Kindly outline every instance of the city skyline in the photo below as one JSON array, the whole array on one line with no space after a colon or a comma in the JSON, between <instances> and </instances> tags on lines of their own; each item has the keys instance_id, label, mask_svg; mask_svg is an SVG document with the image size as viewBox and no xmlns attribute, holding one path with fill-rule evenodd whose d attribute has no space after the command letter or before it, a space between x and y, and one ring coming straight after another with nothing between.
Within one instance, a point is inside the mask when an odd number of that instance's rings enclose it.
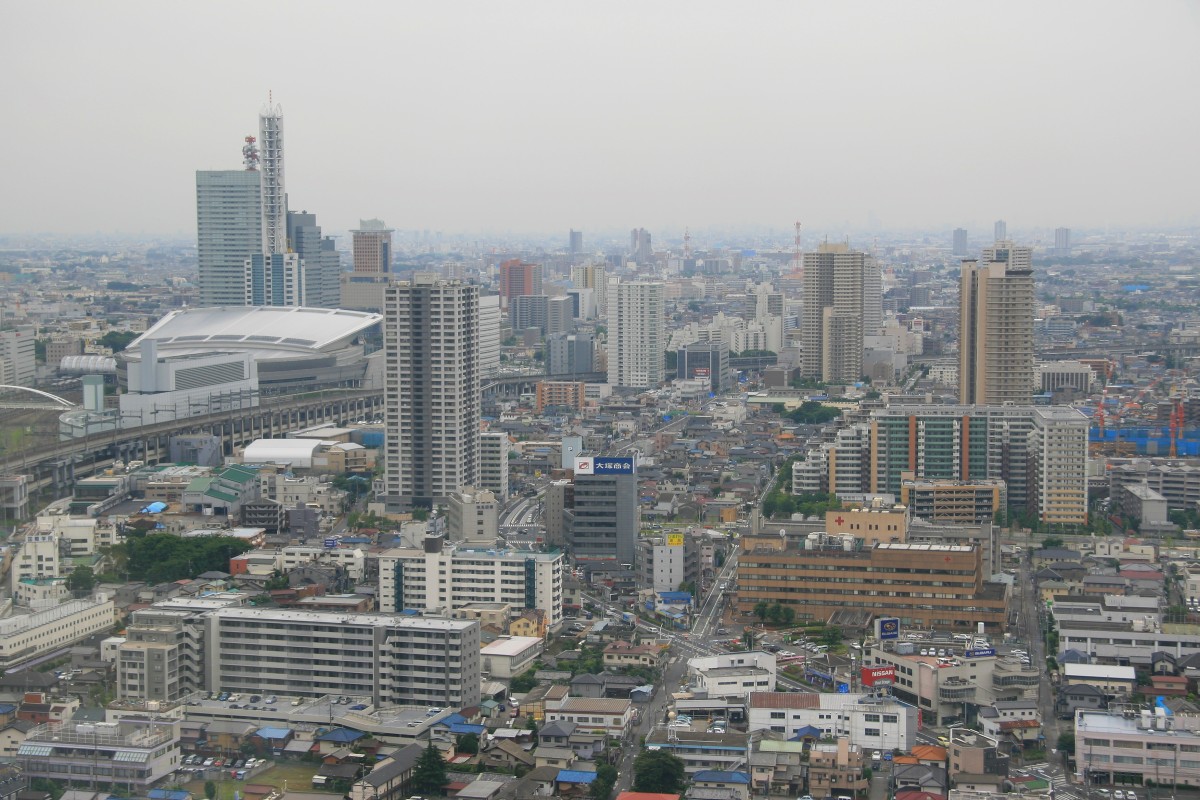
<instances>
[{"instance_id":1,"label":"city skyline","mask_svg":"<svg viewBox=\"0 0 1200 800\"><path fill-rule=\"evenodd\" d=\"M970 5L755 6L735 12L717 5L607 6L602 10L532 3L452 9L364 4L341 16L317 5L210 6L203 16L155 5L51 3L8 6L8 65L39 64L2 91L14 125L1 164L7 176L0 233L115 231L186 236L195 226L194 171L239 168L241 147L270 91L287 121L289 207L320 210L327 231L351 231L360 218L384 218L398 229L509 231L585 231L645 228L655 234L690 227L780 225L799 218L814 236L844 228L969 227L976 238L993 219L1010 219L1013 239L1030 229L1196 224L1189 188L1200 176L1200 162L1190 145L1200 130L1200 110L1182 100L1200 63L1194 43L1200 16L1187 4L1004 4ZM317 48L329 58L295 61L253 43L267 29L295 53ZM183 26L194 32L186 38L140 34ZM1154 30L1155 37L1130 37L1131 26Z\"/></svg>"}]
</instances>

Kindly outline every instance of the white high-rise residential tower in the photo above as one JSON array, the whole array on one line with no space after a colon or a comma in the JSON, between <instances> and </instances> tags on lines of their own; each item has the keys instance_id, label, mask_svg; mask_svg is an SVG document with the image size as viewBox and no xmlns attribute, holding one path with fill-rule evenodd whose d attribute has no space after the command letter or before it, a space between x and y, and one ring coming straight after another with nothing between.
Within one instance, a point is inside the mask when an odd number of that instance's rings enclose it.
<instances>
[{"instance_id":1,"label":"white high-rise residential tower","mask_svg":"<svg viewBox=\"0 0 1200 800\"><path fill-rule=\"evenodd\" d=\"M665 379L665 284L656 282L620 282L617 286L617 300L615 312L610 308L610 330L608 382L614 386L634 388L654 388Z\"/></svg>"},{"instance_id":2,"label":"white high-rise residential tower","mask_svg":"<svg viewBox=\"0 0 1200 800\"><path fill-rule=\"evenodd\" d=\"M463 486L478 486L481 390L479 368L479 287L458 281L443 281L435 275L418 273L412 280L387 286L384 296L384 347L386 378L386 427L385 502L390 510L438 504Z\"/></svg>"}]
</instances>

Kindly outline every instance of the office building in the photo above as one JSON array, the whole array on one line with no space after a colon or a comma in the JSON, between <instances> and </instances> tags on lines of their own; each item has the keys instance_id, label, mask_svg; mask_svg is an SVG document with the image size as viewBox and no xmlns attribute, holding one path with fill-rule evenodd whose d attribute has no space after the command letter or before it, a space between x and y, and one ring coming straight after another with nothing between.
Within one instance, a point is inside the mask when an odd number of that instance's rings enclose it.
<instances>
[{"instance_id":1,"label":"office building","mask_svg":"<svg viewBox=\"0 0 1200 800\"><path fill-rule=\"evenodd\" d=\"M999 242L1008 240L1007 224L1005 220L997 220L994 224L994 241Z\"/></svg>"},{"instance_id":2,"label":"office building","mask_svg":"<svg viewBox=\"0 0 1200 800\"><path fill-rule=\"evenodd\" d=\"M478 486L482 489L490 491L502 502L509 498L509 473L508 460L510 445L507 433L500 431L487 431L479 434L479 469Z\"/></svg>"},{"instance_id":3,"label":"office building","mask_svg":"<svg viewBox=\"0 0 1200 800\"><path fill-rule=\"evenodd\" d=\"M430 274L418 274L412 281L388 285L385 294L384 349L386 364L386 427L384 491L387 508L427 507L441 502L461 486L478 486L481 389L478 362L479 300L478 287L457 281L443 281Z\"/></svg>"},{"instance_id":4,"label":"office building","mask_svg":"<svg viewBox=\"0 0 1200 800\"><path fill-rule=\"evenodd\" d=\"M571 508L564 510L564 523L567 543L576 562L598 562L607 567L634 566L637 540L640 527L640 512L637 493L637 478L632 465L634 459L622 459L630 464L629 472L594 474L575 473Z\"/></svg>"},{"instance_id":5,"label":"office building","mask_svg":"<svg viewBox=\"0 0 1200 800\"><path fill-rule=\"evenodd\" d=\"M497 294L479 297L479 367L481 379L496 377L500 372L500 366L502 314L500 304L501 299Z\"/></svg>"},{"instance_id":6,"label":"office building","mask_svg":"<svg viewBox=\"0 0 1200 800\"><path fill-rule=\"evenodd\" d=\"M645 264L650 263L653 259L652 235L644 227L631 230L630 260L640 264Z\"/></svg>"},{"instance_id":7,"label":"office building","mask_svg":"<svg viewBox=\"0 0 1200 800\"><path fill-rule=\"evenodd\" d=\"M6 669L67 647L96 634L111 629L115 619L114 601L110 599L72 600L32 614L10 616L0 621L0 669Z\"/></svg>"},{"instance_id":8,"label":"office building","mask_svg":"<svg viewBox=\"0 0 1200 800\"><path fill-rule=\"evenodd\" d=\"M952 255L958 257L967 255L968 251L968 231L963 228L956 228L953 232L953 240Z\"/></svg>"},{"instance_id":9,"label":"office building","mask_svg":"<svg viewBox=\"0 0 1200 800\"><path fill-rule=\"evenodd\" d=\"M360 274L377 274L390 272L392 257L392 231L382 220L371 219L361 220L359 228L351 231L352 241L353 272Z\"/></svg>"},{"instance_id":10,"label":"office building","mask_svg":"<svg viewBox=\"0 0 1200 800\"><path fill-rule=\"evenodd\" d=\"M602 317L607 316L608 280L606 267L602 265L585 265L573 266L571 272L571 281L574 288L581 289L591 289L594 295L598 314Z\"/></svg>"},{"instance_id":11,"label":"office building","mask_svg":"<svg viewBox=\"0 0 1200 800\"><path fill-rule=\"evenodd\" d=\"M526 263L520 259L511 259L500 263L499 292L504 307L511 309L514 299L522 296L543 294L543 267L539 264Z\"/></svg>"},{"instance_id":12,"label":"office building","mask_svg":"<svg viewBox=\"0 0 1200 800\"><path fill-rule=\"evenodd\" d=\"M573 256L581 254L583 250L583 232L571 229L569 233L569 239L568 248L569 254Z\"/></svg>"},{"instance_id":13,"label":"office building","mask_svg":"<svg viewBox=\"0 0 1200 800\"><path fill-rule=\"evenodd\" d=\"M288 211L286 216L288 244L291 251L300 257L305 278L304 302L299 304L319 308L340 308L340 291L341 263L334 238L322 235L322 228L317 224L315 213Z\"/></svg>"},{"instance_id":14,"label":"office building","mask_svg":"<svg viewBox=\"0 0 1200 800\"><path fill-rule=\"evenodd\" d=\"M983 623L990 631L1001 631L1007 623L1007 592L1004 585L987 583L978 546L938 545L873 540L861 532L840 534L813 533L800 536L743 536L738 563L737 609L749 615L759 601L793 607L797 620L828 620L836 614L841 624L864 626L875 616L894 616L911 625L968 631Z\"/></svg>"},{"instance_id":15,"label":"office building","mask_svg":"<svg viewBox=\"0 0 1200 800\"><path fill-rule=\"evenodd\" d=\"M393 548L379 554L379 608L384 614L399 613L407 609L448 615L470 604L481 603L506 604L517 610L534 609L542 611L551 629L562 622L562 586L564 555L560 552L553 553L515 550L474 548L464 544L447 543L439 537L427 537L422 548Z\"/></svg>"},{"instance_id":16,"label":"office building","mask_svg":"<svg viewBox=\"0 0 1200 800\"><path fill-rule=\"evenodd\" d=\"M881 314L867 314L867 289L871 294L870 302L873 307L878 299L879 277L876 262L864 252L850 250L848 245L823 243L816 251L804 253L804 299L801 318L802 353L801 374L828 383L847 383L861 379L864 337L869 320L881 321Z\"/></svg>"},{"instance_id":17,"label":"office building","mask_svg":"<svg viewBox=\"0 0 1200 800\"><path fill-rule=\"evenodd\" d=\"M1077 710L1074 718L1076 774L1086 783L1155 785L1200 786L1200 760L1195 755L1200 752L1200 715L1184 713L1173 714L1160 706L1151 709Z\"/></svg>"},{"instance_id":18,"label":"office building","mask_svg":"<svg viewBox=\"0 0 1200 800\"><path fill-rule=\"evenodd\" d=\"M1055 229L1055 240L1054 255L1060 257L1067 258L1072 255L1071 232L1070 228L1060 227Z\"/></svg>"},{"instance_id":19,"label":"office building","mask_svg":"<svg viewBox=\"0 0 1200 800\"><path fill-rule=\"evenodd\" d=\"M960 296L959 389L960 401L965 404L1031 403L1034 383L1034 285L1030 248L1013 246L1007 242L998 242L996 246L984 249L984 262L963 261L961 269Z\"/></svg>"},{"instance_id":20,"label":"office building","mask_svg":"<svg viewBox=\"0 0 1200 800\"><path fill-rule=\"evenodd\" d=\"M35 384L36 364L36 327L31 325L22 325L14 329L0 331L0 383L10 385L31 387Z\"/></svg>"},{"instance_id":21,"label":"office building","mask_svg":"<svg viewBox=\"0 0 1200 800\"><path fill-rule=\"evenodd\" d=\"M29 730L18 750L16 760L26 778L55 781L62 785L88 785L93 793L100 786L127 796L147 797L155 784L176 773L180 765L180 721L176 719L140 719L128 718L113 722L89 722L70 720L43 723Z\"/></svg>"},{"instance_id":22,"label":"office building","mask_svg":"<svg viewBox=\"0 0 1200 800\"><path fill-rule=\"evenodd\" d=\"M715 341L704 341L689 343L677 351L676 371L678 379L702 379L707 381L712 392L719 394L731 390L733 386L733 374L729 362L729 349L722 339Z\"/></svg>"},{"instance_id":23,"label":"office building","mask_svg":"<svg viewBox=\"0 0 1200 800\"><path fill-rule=\"evenodd\" d=\"M263 252L262 205L261 175L256 169L240 170L196 171L199 305L204 306L245 306L245 261L254 254Z\"/></svg>"},{"instance_id":24,"label":"office building","mask_svg":"<svg viewBox=\"0 0 1200 800\"><path fill-rule=\"evenodd\" d=\"M595 371L594 365L595 337L589 333L560 333L547 337L547 374L558 376L566 376L591 373Z\"/></svg>"},{"instance_id":25,"label":"office building","mask_svg":"<svg viewBox=\"0 0 1200 800\"><path fill-rule=\"evenodd\" d=\"M617 287L617 301L614 313L610 314L608 382L614 386L643 389L657 387L665 378L665 349L667 341L665 330L665 285L657 282L620 282Z\"/></svg>"}]
</instances>

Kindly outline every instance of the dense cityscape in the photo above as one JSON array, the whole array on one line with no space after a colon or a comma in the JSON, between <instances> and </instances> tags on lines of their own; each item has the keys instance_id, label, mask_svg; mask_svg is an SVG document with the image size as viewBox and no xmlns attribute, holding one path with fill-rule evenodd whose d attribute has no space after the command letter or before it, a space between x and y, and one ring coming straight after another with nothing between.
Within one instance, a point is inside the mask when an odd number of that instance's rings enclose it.
<instances>
[{"instance_id":1,"label":"dense cityscape","mask_svg":"<svg viewBox=\"0 0 1200 800\"><path fill-rule=\"evenodd\" d=\"M1060 176L979 147L995 186L973 185L955 219L931 209L909 176L840 195L806 173L754 176L736 190L677 182L666 188L619 146L614 119L661 147L645 117L601 113L580 125L579 150L550 155L553 192L516 141L559 123L539 116L543 112L497 90L529 126L507 141L494 108L460 140L438 116L452 113L409 97L401 105L412 129L458 142L464 158L447 170L433 149L384 142L369 113L393 111L264 89L216 149L175 148L186 170L151 168L164 210L183 191L193 206L186 233L115 233L107 206L81 221L68 191L51 218L31 193L26 215L15 188L0 194L0 800L1200 800L1200 220L1193 205L1161 213L1192 170L1181 162L1142 202L1159 224L1097 213L1083 193L1127 197L1124 165L1110 187L1067 190L1076 154L1038 146L1063 162ZM737 144L691 161L703 148L685 136L668 137L688 175L754 172L751 136L776 124L700 102L672 121L709 142L701 131L738 118ZM892 115L883 76L869 79L876 125L890 126L860 152L927 170L930 155L905 153L901 129L928 114L931 151L945 131L935 109ZM513 151L487 157L530 173L482 200L456 183L487 162L472 137ZM396 196L429 196L427 217L381 200L376 187L333 191L313 159L337 165L350 185L374 171ZM605 194L597 169L626 160L619 227L574 199ZM689 70L758 52L685 36ZM769 183L795 182L796 209L765 219L753 200ZM664 221L702 207L662 197L720 196L746 217ZM346 107L363 127L355 144L329 139L324 125ZM1161 153L1104 153L1113 162L1172 158L1179 126L1166 125ZM1036 117L1019 107L981 126L1010 137ZM487 90L521 72L515 44L492 75L472 75ZM809 103L798 119L814 131L842 110ZM407 26L440 48L437 26L418 14ZM570 117L575 87L547 117ZM1060 100L1080 110L1091 82ZM1031 177L1022 203L1003 189ZM169 230L159 217L122 230ZM197 130L229 110L199 110ZM1029 142L1062 135L1052 119ZM384 162L412 162L411 183ZM847 187L870 166L845 165ZM823 159L804 151L789 156L807 166ZM904 201L877 188L903 182ZM1077 135L1082 153L1102 130ZM471 209L496 206L486 226Z\"/></svg>"}]
</instances>

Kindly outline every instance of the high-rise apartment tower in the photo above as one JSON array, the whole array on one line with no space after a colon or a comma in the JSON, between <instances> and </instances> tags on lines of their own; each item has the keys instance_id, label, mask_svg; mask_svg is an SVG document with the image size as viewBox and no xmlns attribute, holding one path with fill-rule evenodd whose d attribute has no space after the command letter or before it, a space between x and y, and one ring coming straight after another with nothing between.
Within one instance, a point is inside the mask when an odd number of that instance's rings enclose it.
<instances>
[{"instance_id":1,"label":"high-rise apartment tower","mask_svg":"<svg viewBox=\"0 0 1200 800\"><path fill-rule=\"evenodd\" d=\"M372 219L370 220L360 220L360 228L352 231L353 272L358 273L376 274L389 272L392 255L392 239L393 229L388 228L382 220Z\"/></svg>"},{"instance_id":2,"label":"high-rise apartment tower","mask_svg":"<svg viewBox=\"0 0 1200 800\"><path fill-rule=\"evenodd\" d=\"M1026 404L1031 402L1034 383L1034 347L1033 343L1034 285L1030 248L1013 246L1011 242L1001 241L983 251L983 262L965 260L962 264L960 286L959 394L961 403L1001 405L1007 402Z\"/></svg>"},{"instance_id":3,"label":"high-rise apartment tower","mask_svg":"<svg viewBox=\"0 0 1200 800\"><path fill-rule=\"evenodd\" d=\"M392 284L385 289L384 348L386 379L386 425L385 502L390 510L443 503L452 491L478 484L481 389L479 371L479 287L456 281L442 281L436 275L418 274L411 281Z\"/></svg>"}]
</instances>

